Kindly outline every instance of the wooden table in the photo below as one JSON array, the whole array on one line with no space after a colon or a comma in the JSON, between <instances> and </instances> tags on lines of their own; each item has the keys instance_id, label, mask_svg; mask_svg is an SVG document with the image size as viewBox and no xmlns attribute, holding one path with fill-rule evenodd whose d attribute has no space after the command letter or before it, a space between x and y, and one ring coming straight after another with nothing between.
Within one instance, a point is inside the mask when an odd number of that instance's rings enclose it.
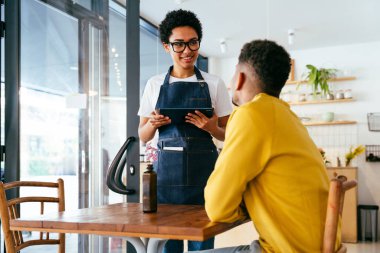
<instances>
[{"instance_id":1,"label":"wooden table","mask_svg":"<svg viewBox=\"0 0 380 253\"><path fill-rule=\"evenodd\" d=\"M158 205L158 213L143 213L142 208L142 204L134 203L120 203L108 205L62 212L55 214L49 214L41 216L23 218L10 221L10 226L12 230L30 231L40 231L62 233L68 233L91 234L116 237L122 237L129 241L136 249L140 253L151 253L160 252L168 239L175 239L203 241L239 225L248 222L249 220L240 221L233 223L216 223L210 222L205 211L203 206L187 205Z\"/></svg>"}]
</instances>

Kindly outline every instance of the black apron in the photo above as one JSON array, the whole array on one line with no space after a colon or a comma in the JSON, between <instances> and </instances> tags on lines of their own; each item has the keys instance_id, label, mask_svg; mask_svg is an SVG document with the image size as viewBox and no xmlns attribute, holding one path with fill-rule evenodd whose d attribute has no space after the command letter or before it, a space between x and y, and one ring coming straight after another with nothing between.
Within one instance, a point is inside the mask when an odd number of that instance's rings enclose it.
<instances>
[{"instance_id":1,"label":"black apron","mask_svg":"<svg viewBox=\"0 0 380 253\"><path fill-rule=\"evenodd\" d=\"M189 123L181 123L177 124L170 124L159 128L158 153L158 159L154 166L158 176L158 203L184 204L204 204L204 188L210 175L213 170L218 154L211 135L207 132ZM173 67L170 67L163 84L160 89L158 100L156 105L156 109L163 108L211 108L212 104L208 86L198 69L194 67L195 72L198 82L174 82L169 84L170 73Z\"/></svg>"}]
</instances>

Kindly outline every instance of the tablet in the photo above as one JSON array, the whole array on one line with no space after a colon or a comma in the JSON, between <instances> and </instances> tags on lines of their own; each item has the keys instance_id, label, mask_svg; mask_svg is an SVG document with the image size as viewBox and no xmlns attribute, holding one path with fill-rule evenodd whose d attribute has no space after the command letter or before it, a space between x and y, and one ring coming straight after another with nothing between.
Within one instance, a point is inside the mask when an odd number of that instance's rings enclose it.
<instances>
[{"instance_id":1,"label":"tablet","mask_svg":"<svg viewBox=\"0 0 380 253\"><path fill-rule=\"evenodd\" d=\"M195 110L197 110L204 114L208 118L212 117L214 110L213 108L161 108L157 110L161 115L168 116L171 120L172 123L176 124L185 123L185 116L189 113L195 113Z\"/></svg>"}]
</instances>

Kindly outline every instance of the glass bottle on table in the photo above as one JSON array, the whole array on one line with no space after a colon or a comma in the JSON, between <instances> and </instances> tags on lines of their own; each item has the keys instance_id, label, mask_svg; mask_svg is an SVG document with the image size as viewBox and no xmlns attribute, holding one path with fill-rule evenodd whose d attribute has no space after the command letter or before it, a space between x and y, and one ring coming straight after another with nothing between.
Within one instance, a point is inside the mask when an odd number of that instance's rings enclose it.
<instances>
[{"instance_id":1,"label":"glass bottle on table","mask_svg":"<svg viewBox=\"0 0 380 253\"><path fill-rule=\"evenodd\" d=\"M142 185L143 183L143 212L146 213L156 212L157 210L157 175L155 171L153 169L153 165L148 163L147 168L147 169L143 174Z\"/></svg>"}]
</instances>

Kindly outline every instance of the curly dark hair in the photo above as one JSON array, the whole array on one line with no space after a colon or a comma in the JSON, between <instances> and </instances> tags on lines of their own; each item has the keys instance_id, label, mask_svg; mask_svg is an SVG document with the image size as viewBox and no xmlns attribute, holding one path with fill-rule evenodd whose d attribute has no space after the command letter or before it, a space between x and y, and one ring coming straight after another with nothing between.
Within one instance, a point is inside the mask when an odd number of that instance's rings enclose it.
<instances>
[{"instance_id":1,"label":"curly dark hair","mask_svg":"<svg viewBox=\"0 0 380 253\"><path fill-rule=\"evenodd\" d=\"M199 20L195 14L193 12L180 9L178 10L171 11L167 13L165 18L161 23L159 26L159 30L161 42L165 43L169 43L169 38L172 34L172 30L177 27L188 26L192 27L196 32L198 36L199 41L201 41L202 37L202 26Z\"/></svg>"},{"instance_id":2,"label":"curly dark hair","mask_svg":"<svg viewBox=\"0 0 380 253\"><path fill-rule=\"evenodd\" d=\"M254 40L244 45L239 56L239 63L247 63L254 69L258 77L261 81L261 87L264 92L270 95L278 97L289 75L291 64L291 60L289 55L283 47L272 41L266 40Z\"/></svg>"}]
</instances>

